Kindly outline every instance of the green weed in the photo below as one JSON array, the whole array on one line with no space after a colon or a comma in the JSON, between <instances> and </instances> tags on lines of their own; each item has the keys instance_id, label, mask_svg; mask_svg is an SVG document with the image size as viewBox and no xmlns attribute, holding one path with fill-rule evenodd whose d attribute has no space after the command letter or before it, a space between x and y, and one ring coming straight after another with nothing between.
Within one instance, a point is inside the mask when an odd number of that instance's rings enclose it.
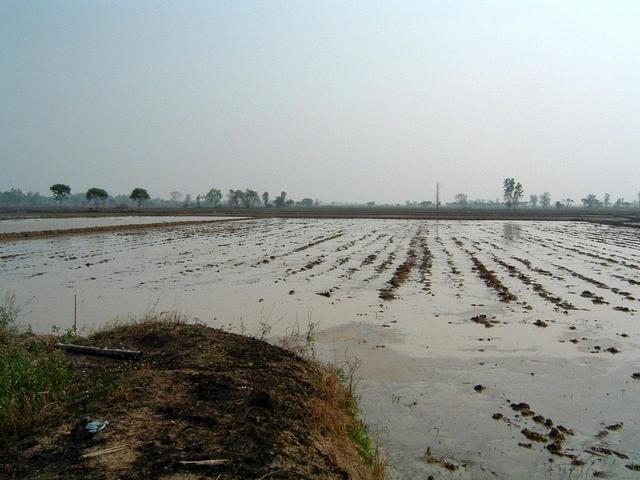
<instances>
[{"instance_id":1,"label":"green weed","mask_svg":"<svg viewBox=\"0 0 640 480\"><path fill-rule=\"evenodd\" d=\"M1 437L6 439L8 435L19 433L27 430L56 408L58 404L66 399L75 376L62 360L62 355L58 352L50 351L46 343L39 341L23 341L13 337L4 340L0 345L0 430L4 433Z\"/></svg>"}]
</instances>

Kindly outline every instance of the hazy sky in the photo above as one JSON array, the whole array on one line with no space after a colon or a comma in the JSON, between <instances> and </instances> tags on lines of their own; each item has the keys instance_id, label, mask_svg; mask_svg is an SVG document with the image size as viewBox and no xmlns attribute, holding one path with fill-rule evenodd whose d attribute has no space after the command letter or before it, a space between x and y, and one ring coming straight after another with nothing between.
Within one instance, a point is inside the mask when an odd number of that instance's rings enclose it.
<instances>
[{"instance_id":1,"label":"hazy sky","mask_svg":"<svg viewBox=\"0 0 640 480\"><path fill-rule=\"evenodd\" d=\"M0 190L16 187L44 193L53 182L69 183L76 193L97 185L114 194L145 186L153 196L166 196L172 190L199 194L214 186L224 189L249 187L275 194L284 189L294 198L309 197L327 200L397 202L432 199L439 179L445 201L462 191L472 197L497 198L504 176L514 176L523 182L526 194L548 190L555 197L580 198L589 192L634 198L640 187L640 0L518 1L300 1L56 1L0 0Z\"/></svg>"}]
</instances>

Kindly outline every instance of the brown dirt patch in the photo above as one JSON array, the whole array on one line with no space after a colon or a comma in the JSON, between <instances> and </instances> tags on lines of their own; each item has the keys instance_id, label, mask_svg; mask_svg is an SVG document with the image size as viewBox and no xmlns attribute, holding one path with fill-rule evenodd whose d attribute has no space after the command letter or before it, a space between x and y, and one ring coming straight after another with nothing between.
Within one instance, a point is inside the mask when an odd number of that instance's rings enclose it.
<instances>
[{"instance_id":1,"label":"brown dirt patch","mask_svg":"<svg viewBox=\"0 0 640 480\"><path fill-rule=\"evenodd\" d=\"M103 431L91 436L79 435L80 414L68 410L55 421L17 440L15 448L3 455L2 478L27 478L35 473L46 474L47 479L162 479L195 478L233 479L280 478L361 479L374 478L372 467L366 464L348 435L356 420L348 412L350 400L334 371L289 351L255 339L195 325L156 323L141 323L99 333L81 342L90 345L143 351L143 359L137 362L64 354L70 366L92 378L119 378L118 385L103 397L91 402L84 413L91 418L108 420L109 424ZM181 463L219 459L209 465ZM109 450L114 451L88 458L83 455Z\"/></svg>"}]
</instances>

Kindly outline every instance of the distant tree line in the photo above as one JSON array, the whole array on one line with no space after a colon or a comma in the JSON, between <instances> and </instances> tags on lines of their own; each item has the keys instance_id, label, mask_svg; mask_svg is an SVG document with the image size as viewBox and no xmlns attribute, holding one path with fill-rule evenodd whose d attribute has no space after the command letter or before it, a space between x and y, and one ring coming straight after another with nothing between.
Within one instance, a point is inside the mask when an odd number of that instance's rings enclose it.
<instances>
[{"instance_id":1,"label":"distant tree line","mask_svg":"<svg viewBox=\"0 0 640 480\"><path fill-rule=\"evenodd\" d=\"M283 191L273 199L267 190L260 195L255 189L229 189L225 195L220 188L212 188L205 193L193 196L189 193L184 194L178 191L171 191L168 199L151 197L146 189L139 187L134 188L128 196L120 194L112 196L103 188L93 187L82 193L73 193L69 184L57 183L50 186L51 196L46 196L36 192L24 192L16 188L0 192L0 206L46 206L53 205L74 207L89 206L93 208L128 208L135 205L140 209L144 204L157 208L217 208L221 207L236 208L285 208L297 206L306 208L321 205L317 199L306 198L296 201L287 197L287 193ZM507 208L511 209L522 208L555 208L559 209L580 207L590 209L599 209L640 207L640 191L636 201L628 201L621 197L613 201L610 193L605 193L601 201L595 193L588 193L578 202L570 198L557 199L553 203L550 192L530 193L526 201L524 186L513 177L506 177L502 183L502 200L470 199L466 193L456 193L454 201L443 206L450 208L473 208L488 209ZM414 208L436 208L435 202L429 200L421 201L406 201L403 206ZM377 205L375 201L365 203L366 207L399 205Z\"/></svg>"},{"instance_id":2,"label":"distant tree line","mask_svg":"<svg viewBox=\"0 0 640 480\"><path fill-rule=\"evenodd\" d=\"M283 191L272 200L268 191L260 194L255 190L249 189L230 189L225 196L219 188L211 188L206 194L198 194L194 197L189 193L184 194L178 191L172 191L169 195L169 199L157 198L152 199L146 189L139 187L134 188L129 195L120 195L111 196L105 189L97 187L89 188L85 193L73 193L69 184L57 183L50 186L51 197L32 192L24 193L19 189L14 188L5 192L0 191L0 206L43 206L52 205L78 207L87 205L97 209L107 207L111 208L126 207L136 204L139 209L143 204L163 208L190 208L211 207L215 208L224 206L232 208L285 208L295 206L310 207L319 205L320 201L307 198L297 201L287 198L287 193Z\"/></svg>"},{"instance_id":3,"label":"distant tree line","mask_svg":"<svg viewBox=\"0 0 640 480\"><path fill-rule=\"evenodd\" d=\"M0 192L0 206L44 206L57 204L60 208L63 204L76 207L81 206L91 205L96 208L108 206L113 207L127 205L131 202L135 203L140 207L144 201L150 200L150 197L146 189L138 188L133 189L130 195L122 195L110 196L106 190L101 188L95 187L89 188L85 193L72 193L70 185L57 183L50 186L51 196L46 196L33 192L23 193L20 189L12 188L10 191Z\"/></svg>"},{"instance_id":4,"label":"distant tree line","mask_svg":"<svg viewBox=\"0 0 640 480\"><path fill-rule=\"evenodd\" d=\"M491 207L495 208L506 207L512 209L519 207L532 208L552 208L552 201L550 192L544 192L540 194L529 194L529 201L522 201L524 194L524 188L521 183L510 177L503 179L503 202L501 203L497 198L495 202L492 201L480 200L469 201L467 195L463 193L456 194L455 201L447 206L456 206L461 208L470 207ZM640 191L636 202L630 202L620 198L612 203L610 194L606 192L601 202L596 194L590 193L580 200L580 206L573 199L567 198L556 200L553 206L558 209L579 206L589 209L598 208L621 208L640 207Z\"/></svg>"}]
</instances>

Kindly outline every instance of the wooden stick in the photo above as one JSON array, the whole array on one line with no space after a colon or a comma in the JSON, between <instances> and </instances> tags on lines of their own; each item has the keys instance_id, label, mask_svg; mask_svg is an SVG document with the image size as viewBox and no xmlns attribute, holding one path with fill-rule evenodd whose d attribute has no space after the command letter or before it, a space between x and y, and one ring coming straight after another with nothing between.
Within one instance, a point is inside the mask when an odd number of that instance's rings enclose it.
<instances>
[{"instance_id":1,"label":"wooden stick","mask_svg":"<svg viewBox=\"0 0 640 480\"><path fill-rule=\"evenodd\" d=\"M77 294L74 294L74 335L77 336Z\"/></svg>"},{"instance_id":2,"label":"wooden stick","mask_svg":"<svg viewBox=\"0 0 640 480\"><path fill-rule=\"evenodd\" d=\"M179 463L183 465L206 466L214 466L226 464L230 461L226 459L212 459L210 460L187 461L179 461Z\"/></svg>"},{"instance_id":3,"label":"wooden stick","mask_svg":"<svg viewBox=\"0 0 640 480\"><path fill-rule=\"evenodd\" d=\"M82 455L81 458L91 458L107 454L114 453L123 449L127 447L127 444L123 444L118 446L112 447Z\"/></svg>"},{"instance_id":4,"label":"wooden stick","mask_svg":"<svg viewBox=\"0 0 640 480\"><path fill-rule=\"evenodd\" d=\"M112 349L96 347L76 345L72 344L57 343L56 347L73 353L118 358L139 358L143 355L141 351L137 351L121 349Z\"/></svg>"}]
</instances>

